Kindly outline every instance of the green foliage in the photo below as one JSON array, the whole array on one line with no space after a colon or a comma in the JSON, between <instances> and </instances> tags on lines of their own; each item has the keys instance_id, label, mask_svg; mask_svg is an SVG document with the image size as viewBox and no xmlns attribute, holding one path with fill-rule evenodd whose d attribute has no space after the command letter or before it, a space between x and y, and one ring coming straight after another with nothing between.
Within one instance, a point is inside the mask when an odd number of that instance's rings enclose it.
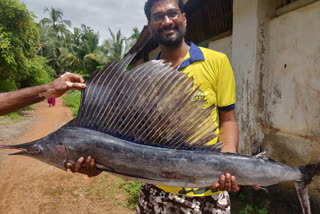
<instances>
[{"instance_id":1,"label":"green foliage","mask_svg":"<svg viewBox=\"0 0 320 214\"><path fill-rule=\"evenodd\" d=\"M232 192L229 193L231 202L231 209L233 209L235 214L267 214L268 212L268 205L265 203L267 202L260 199L258 198L260 197L256 197L252 199L247 198L245 194L242 192L244 188L243 189L236 193L232 193Z\"/></svg>"},{"instance_id":2,"label":"green foliage","mask_svg":"<svg viewBox=\"0 0 320 214\"><path fill-rule=\"evenodd\" d=\"M23 80L28 77L28 73L27 66L29 60L35 57L35 48L39 43L39 34L37 26L34 20L35 16L27 10L26 6L22 4L17 0L7 0L5 1L0 1L0 79L7 79L14 80L19 86L19 82Z\"/></svg>"},{"instance_id":3,"label":"green foliage","mask_svg":"<svg viewBox=\"0 0 320 214\"><path fill-rule=\"evenodd\" d=\"M129 194L130 195L128 203L128 207L131 208L135 208L139 198L139 194L141 189L141 182L129 181L123 187Z\"/></svg>"},{"instance_id":4,"label":"green foliage","mask_svg":"<svg viewBox=\"0 0 320 214\"><path fill-rule=\"evenodd\" d=\"M110 61L112 61L121 60L125 54L129 47L128 44L128 39L127 41L126 37L123 37L120 30L115 34L109 28L110 36L111 34L111 39L105 40L101 48L103 49L103 50L107 55Z\"/></svg>"},{"instance_id":5,"label":"green foliage","mask_svg":"<svg viewBox=\"0 0 320 214\"><path fill-rule=\"evenodd\" d=\"M81 92L79 91L73 90L75 91L72 91L65 96L63 97L64 101L64 104L70 107L74 117L76 117L79 109L80 104Z\"/></svg>"},{"instance_id":6,"label":"green foliage","mask_svg":"<svg viewBox=\"0 0 320 214\"><path fill-rule=\"evenodd\" d=\"M97 66L106 64L108 61L107 55L103 52L99 46L99 34L93 31L93 29L85 25L81 25L81 28L74 28L74 33L72 36L72 42L71 47L72 47L69 51L73 56L71 62L77 62L73 63L73 67L77 70L84 70L87 75L95 71Z\"/></svg>"},{"instance_id":7,"label":"green foliage","mask_svg":"<svg viewBox=\"0 0 320 214\"><path fill-rule=\"evenodd\" d=\"M84 79L85 81L90 75L82 70L80 71L72 72L79 75L81 75Z\"/></svg>"},{"instance_id":8,"label":"green foliage","mask_svg":"<svg viewBox=\"0 0 320 214\"><path fill-rule=\"evenodd\" d=\"M53 80L56 73L55 72L51 67L46 64L46 60L44 57L38 56L30 60L29 60L27 64L27 68L28 74L24 81L21 82L21 87L27 87L39 85L47 83Z\"/></svg>"},{"instance_id":9,"label":"green foliage","mask_svg":"<svg viewBox=\"0 0 320 214\"><path fill-rule=\"evenodd\" d=\"M70 46L71 38L71 32L66 28L71 26L71 21L67 20L63 20L63 13L61 10L53 8L46 8L45 11L49 14L49 18L44 18L40 21L38 25L40 34L41 42L40 48L38 49L38 53L44 56L48 59L47 63L56 71L58 75L60 75L65 72L65 67L62 61L64 59L60 57L61 53L61 48L67 48Z\"/></svg>"},{"instance_id":10,"label":"green foliage","mask_svg":"<svg viewBox=\"0 0 320 214\"><path fill-rule=\"evenodd\" d=\"M0 93L3 92L13 91L18 89L14 81L12 80L0 80Z\"/></svg>"},{"instance_id":11,"label":"green foliage","mask_svg":"<svg viewBox=\"0 0 320 214\"><path fill-rule=\"evenodd\" d=\"M250 205L248 203L243 211L240 211L240 214L268 214L268 210L264 208L261 208L255 205Z\"/></svg>"},{"instance_id":12,"label":"green foliage","mask_svg":"<svg viewBox=\"0 0 320 214\"><path fill-rule=\"evenodd\" d=\"M6 123L1 123L1 125L9 125L17 122L21 120L21 115L22 115L24 111L26 111L34 109L34 106L32 105L25 107L18 110L14 112L12 112L6 115L0 116L0 121L7 119L5 118L15 119L10 121L9 121Z\"/></svg>"}]
</instances>

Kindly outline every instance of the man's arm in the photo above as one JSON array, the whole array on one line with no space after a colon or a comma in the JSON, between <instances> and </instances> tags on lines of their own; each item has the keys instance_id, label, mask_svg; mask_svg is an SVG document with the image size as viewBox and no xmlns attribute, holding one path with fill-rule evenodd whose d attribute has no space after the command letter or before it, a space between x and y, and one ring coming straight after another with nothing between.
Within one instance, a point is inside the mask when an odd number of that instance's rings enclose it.
<instances>
[{"instance_id":1,"label":"man's arm","mask_svg":"<svg viewBox=\"0 0 320 214\"><path fill-rule=\"evenodd\" d=\"M237 151L239 135L238 127L235 116L234 110L230 110L228 111L221 111L219 112L220 122L220 130L219 141L222 142L223 146L222 150L220 151L225 152L236 153ZM232 176L229 172L225 174L220 176L219 182L216 183L212 185L212 189L215 190L219 190L223 191L224 190L230 192L235 192L239 191L240 187L237 184L237 182L236 177Z\"/></svg>"},{"instance_id":2,"label":"man's arm","mask_svg":"<svg viewBox=\"0 0 320 214\"><path fill-rule=\"evenodd\" d=\"M53 97L56 98L64 94L68 89L73 88L80 90L87 86L83 83L84 81L81 76L69 73L65 73L57 79L47 84L42 85L5 93L0 93L0 115L4 115L17 110L21 108L41 101L47 98Z\"/></svg>"},{"instance_id":3,"label":"man's arm","mask_svg":"<svg viewBox=\"0 0 320 214\"><path fill-rule=\"evenodd\" d=\"M220 132L219 141L223 143L223 147L221 151L224 152L236 153L237 151L238 144L239 138L239 134L237 122L235 116L234 110L231 110L227 111L220 111L219 118L220 116Z\"/></svg>"}]
</instances>

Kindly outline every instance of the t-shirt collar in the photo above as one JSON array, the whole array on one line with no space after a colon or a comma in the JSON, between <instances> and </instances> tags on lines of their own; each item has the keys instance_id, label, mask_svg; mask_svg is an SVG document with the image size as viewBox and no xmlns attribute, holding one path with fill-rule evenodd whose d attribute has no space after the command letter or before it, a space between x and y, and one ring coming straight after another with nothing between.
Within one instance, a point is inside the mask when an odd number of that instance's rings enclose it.
<instances>
[{"instance_id":1,"label":"t-shirt collar","mask_svg":"<svg viewBox=\"0 0 320 214\"><path fill-rule=\"evenodd\" d=\"M197 61L201 61L205 60L204 56L200 48L192 42L187 42L187 43L190 47L189 52L190 58L185 59L182 63L179 68L179 70L188 66L194 62ZM160 53L156 56L155 60L159 60L161 55L161 52L158 52Z\"/></svg>"}]
</instances>

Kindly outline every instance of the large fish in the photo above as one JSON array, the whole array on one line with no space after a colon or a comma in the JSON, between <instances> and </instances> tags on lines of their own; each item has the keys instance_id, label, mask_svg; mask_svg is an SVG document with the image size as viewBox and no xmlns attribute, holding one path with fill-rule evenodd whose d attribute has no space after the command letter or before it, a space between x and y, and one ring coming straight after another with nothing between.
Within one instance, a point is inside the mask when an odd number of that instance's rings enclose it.
<instances>
[{"instance_id":1,"label":"large fish","mask_svg":"<svg viewBox=\"0 0 320 214\"><path fill-rule=\"evenodd\" d=\"M126 68L134 56L129 55L121 61L112 63L90 77L86 82L87 88L82 91L80 109L77 117L63 127L43 138L26 144L0 146L2 148L23 150L12 155L27 155L64 170L67 162L75 163L78 158L91 155L96 161L96 167L123 177L147 183L171 186L196 187L208 187L218 181L220 175L228 172L237 177L238 185L251 185L266 186L286 181L295 182L297 191L302 208L304 214L311 214L307 186L315 175L320 175L320 164L314 164L298 167L291 167L263 157L255 157L219 152L220 144L210 146L206 143L216 137L215 132L216 127L212 121L211 112L215 106L204 108L206 101L199 91L200 86L195 86L191 77L160 61L151 61L143 64L127 72Z\"/></svg>"}]
</instances>

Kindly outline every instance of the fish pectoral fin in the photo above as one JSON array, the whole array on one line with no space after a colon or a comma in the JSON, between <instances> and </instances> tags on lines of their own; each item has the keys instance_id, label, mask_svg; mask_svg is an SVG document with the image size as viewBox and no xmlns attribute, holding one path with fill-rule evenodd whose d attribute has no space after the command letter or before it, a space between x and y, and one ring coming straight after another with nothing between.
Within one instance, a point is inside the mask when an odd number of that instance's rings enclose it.
<instances>
[{"instance_id":1,"label":"fish pectoral fin","mask_svg":"<svg viewBox=\"0 0 320 214\"><path fill-rule=\"evenodd\" d=\"M97 163L95 165L97 169L104 171L111 172L115 172L115 170L113 169Z\"/></svg>"}]
</instances>

